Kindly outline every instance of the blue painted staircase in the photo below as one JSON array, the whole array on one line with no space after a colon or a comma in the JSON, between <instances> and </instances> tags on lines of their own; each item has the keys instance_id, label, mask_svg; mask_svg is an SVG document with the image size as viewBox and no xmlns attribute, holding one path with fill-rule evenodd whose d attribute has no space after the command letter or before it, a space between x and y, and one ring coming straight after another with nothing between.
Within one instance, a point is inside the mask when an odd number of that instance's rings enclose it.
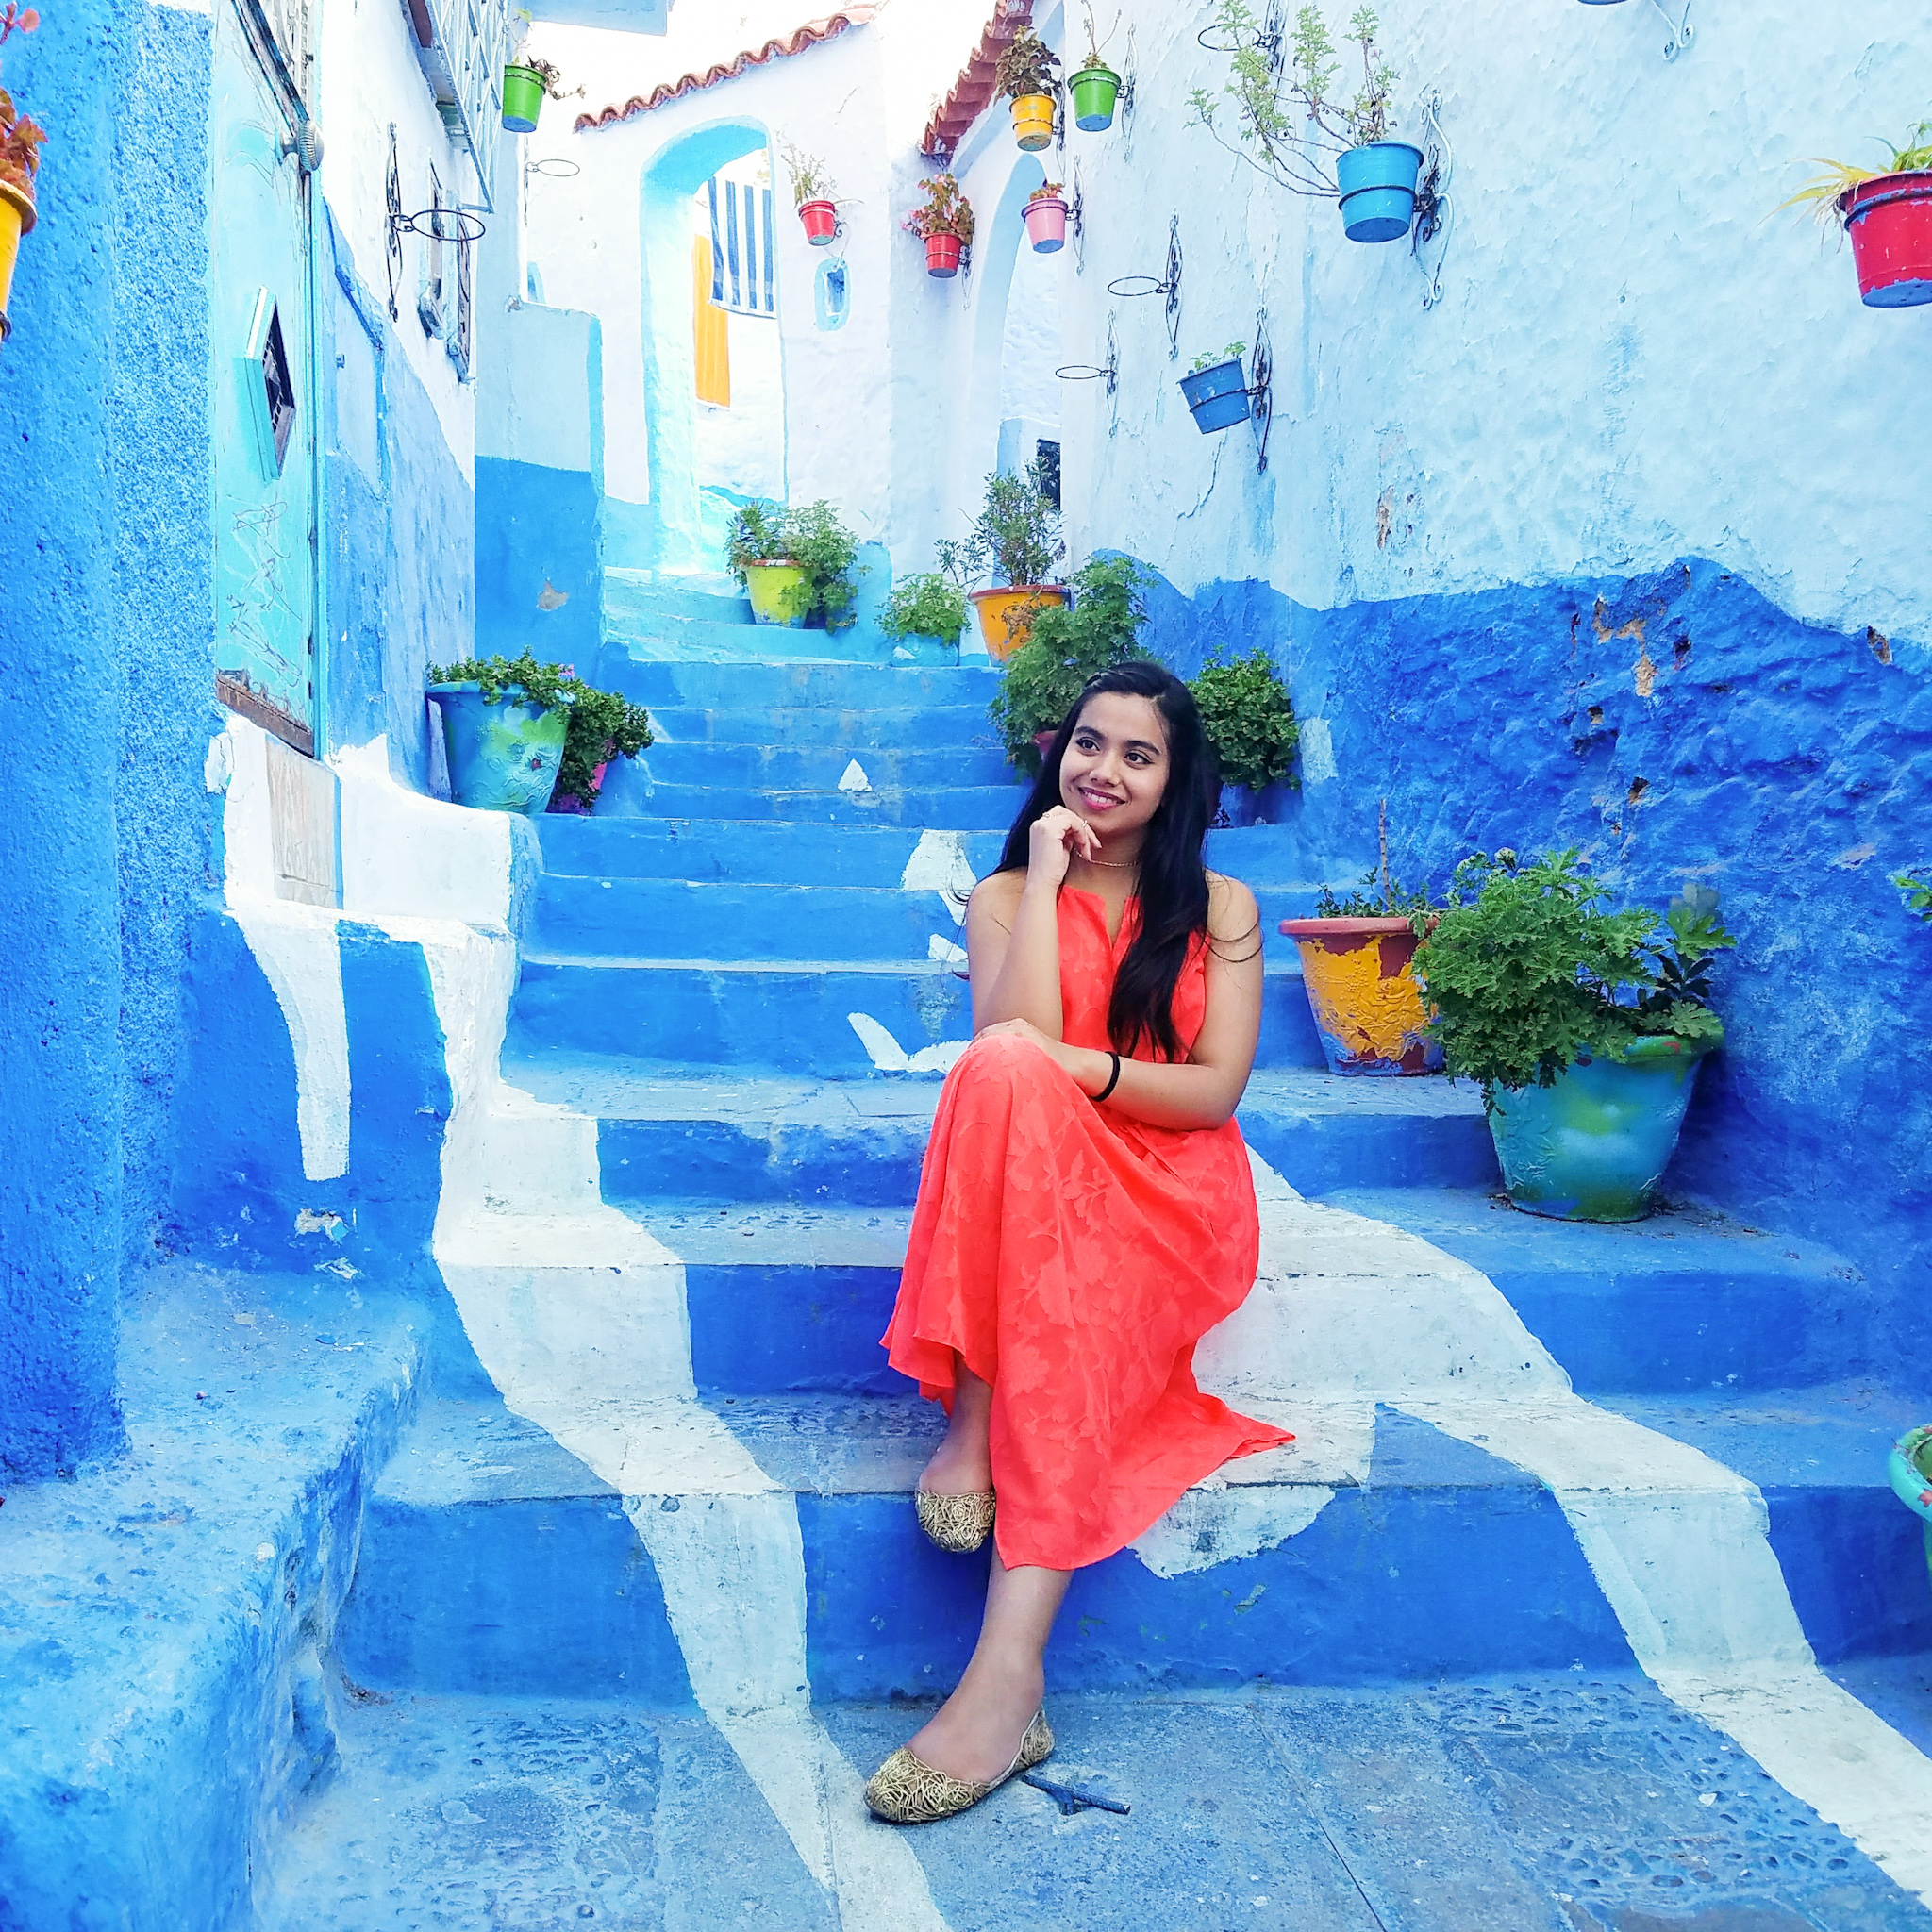
<instances>
[{"instance_id":1,"label":"blue painted staircase","mask_svg":"<svg viewBox=\"0 0 1932 1932\"><path fill-rule=\"evenodd\" d=\"M877 1341L889 1313L944 1048L971 1035L958 910L1021 800L985 724L991 672L808 660L809 633L747 635L722 595L669 604L643 581L616 585L604 675L651 708L659 740L591 818L543 821L544 874L506 1049L505 1076L530 1096L594 1119L600 1191L680 1269L691 1391L795 1520L809 1704L857 1763L910 1726L863 1714L946 1690L972 1646L985 1562L941 1557L918 1537L907 1498L941 1420L887 1370ZM702 1487L633 1490L572 1455L512 1405L428 1404L371 1498L339 1651L357 1706L344 1721L345 1784L295 1838L263 1932L324 1925L570 1923L1127 1926L1661 1927L1686 1900L1653 1875L1563 1879L1560 1807L1540 1823L1523 1807L1543 1771L1513 1759L1519 1799L1475 1770L1407 1798L1445 1836L1429 1858L1484 1865L1457 1893L1415 1887L1346 1820L1282 1865L1282 1837L1315 1801L1289 1770L1204 1854L1206 1813L1142 1792L1142 1847L1119 1815L1013 1797L1037 1854L1028 1911L974 1884L974 1859L1011 1860L996 1806L914 1846L931 1890L891 1920L804 1876L805 1838L718 1744L690 1625L663 1572L663 1517L726 1507ZM1913 1523L1884 1490L1884 1444L1915 1416L1884 1391L1874 1319L1857 1276L1826 1253L1688 1210L1625 1229L1541 1224L1502 1203L1479 1102L1441 1081L1341 1082L1324 1072L1292 955L1272 927L1313 892L1291 834L1264 826L1213 834L1209 862L1255 887L1272 935L1262 1048L1241 1118L1251 1146L1288 1185L1274 1292L1346 1278L1307 1254L1372 1227L1383 1268L1465 1292L1479 1270L1592 1405L1756 1482L1792 1601L1821 1661L1854 1674L1932 1651L1932 1608ZM1662 1791L1715 1774L1657 1759L1666 1735L1764 1775L1633 1673L1632 1643L1547 1479L1383 1392L1371 1367L1341 1406L1294 1408L1302 1443L1187 1500L1164 1539L1076 1577L1048 1664L1074 1724L1074 1781L1104 1792L1126 1732L1193 1726L1192 1792L1240 1784L1242 1743L1192 1717L1204 1693L1233 1696L1268 1736L1271 1686L1317 1687L1373 1759L1371 1707L1399 1730L1446 1683L1491 1684L1500 1724L1563 1704L1562 1738L1594 1737L1609 1786ZM1820 1856L1778 1868L1747 1804L1732 1821L1760 1850L1731 1867L1706 1854L1690 1898L1740 1913L1709 1926L1932 1925L1932 1918L1801 1804ZM496 1892L526 1915L486 1919L475 1862L451 1846L512 1786L526 1806ZM1597 1691L1645 1711L1625 1757L1585 1706ZM1080 1846L1102 1831L1127 1890L1075 1879ZM737 1822L705 1826L666 1793L692 1778ZM443 1874L431 1899L409 1871L423 1857ZM641 1836L626 1805L672 1814Z\"/></svg>"}]
</instances>

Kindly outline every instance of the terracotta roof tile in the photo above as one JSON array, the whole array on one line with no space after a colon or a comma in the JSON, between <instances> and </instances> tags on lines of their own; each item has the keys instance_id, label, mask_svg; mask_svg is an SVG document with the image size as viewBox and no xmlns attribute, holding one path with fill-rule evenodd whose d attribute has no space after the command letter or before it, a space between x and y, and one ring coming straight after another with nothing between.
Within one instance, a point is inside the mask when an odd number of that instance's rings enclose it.
<instances>
[{"instance_id":1,"label":"terracotta roof tile","mask_svg":"<svg viewBox=\"0 0 1932 1932\"><path fill-rule=\"evenodd\" d=\"M869 23L880 9L880 4L855 4L824 18L806 24L787 37L768 40L760 48L743 51L727 62L717 63L700 73L689 73L652 91L649 95L633 96L621 107L608 107L599 113L580 113L573 126L580 132L610 126L650 111L681 97L735 78L750 69L776 58L792 57L852 27Z\"/></svg>"},{"instance_id":2,"label":"terracotta roof tile","mask_svg":"<svg viewBox=\"0 0 1932 1932\"><path fill-rule=\"evenodd\" d=\"M1003 47L1032 22L1032 0L996 0L994 10L966 65L926 127L921 151L935 160L949 159L969 128L994 97L996 65Z\"/></svg>"}]
</instances>

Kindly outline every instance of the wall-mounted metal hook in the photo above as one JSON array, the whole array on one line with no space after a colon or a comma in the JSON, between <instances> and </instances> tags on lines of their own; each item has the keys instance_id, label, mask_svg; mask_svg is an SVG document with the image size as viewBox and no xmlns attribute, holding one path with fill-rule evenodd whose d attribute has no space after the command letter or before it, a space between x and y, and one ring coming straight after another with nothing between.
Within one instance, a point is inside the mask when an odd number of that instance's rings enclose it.
<instances>
[{"instance_id":1,"label":"wall-mounted metal hook","mask_svg":"<svg viewBox=\"0 0 1932 1932\"><path fill-rule=\"evenodd\" d=\"M1078 275L1084 268L1084 207L1081 182L1077 163L1072 172L1069 208L1069 227L1074 248L1074 272Z\"/></svg>"},{"instance_id":2,"label":"wall-mounted metal hook","mask_svg":"<svg viewBox=\"0 0 1932 1932\"><path fill-rule=\"evenodd\" d=\"M1692 0L1684 0L1681 18L1674 23L1660 0L1652 0L1670 31L1663 51L1665 59L1673 60L1689 48L1693 38L1693 30L1690 24L1689 16Z\"/></svg>"},{"instance_id":3,"label":"wall-mounted metal hook","mask_svg":"<svg viewBox=\"0 0 1932 1932\"><path fill-rule=\"evenodd\" d=\"M525 176L536 175L545 178L561 180L575 177L582 173L580 165L562 157L527 160L525 166Z\"/></svg>"},{"instance_id":4,"label":"wall-mounted metal hook","mask_svg":"<svg viewBox=\"0 0 1932 1932\"><path fill-rule=\"evenodd\" d=\"M1103 364L1068 364L1056 368L1055 375L1058 379L1078 381L1091 380L1104 380L1111 416L1117 424L1116 402L1119 368L1117 341L1113 318L1110 312L1108 338L1107 361ZM1109 436L1114 431L1110 425Z\"/></svg>"},{"instance_id":5,"label":"wall-mounted metal hook","mask_svg":"<svg viewBox=\"0 0 1932 1932\"><path fill-rule=\"evenodd\" d=\"M1269 342L1267 311L1264 307L1257 313L1255 327L1255 343L1250 365L1250 417L1257 446L1257 473L1265 474L1268 463L1268 451L1272 424L1272 355Z\"/></svg>"},{"instance_id":6,"label":"wall-mounted metal hook","mask_svg":"<svg viewBox=\"0 0 1932 1932\"><path fill-rule=\"evenodd\" d=\"M1441 122L1441 92L1433 88L1422 101L1424 163L1418 185L1414 222L1411 232L1411 254L1424 278L1424 308L1431 310L1442 298L1441 272L1446 258L1455 209L1449 188L1454 165L1453 150Z\"/></svg>"},{"instance_id":7,"label":"wall-mounted metal hook","mask_svg":"<svg viewBox=\"0 0 1932 1932\"><path fill-rule=\"evenodd\" d=\"M1145 275L1118 277L1108 285L1108 293L1124 298L1137 298L1159 294L1165 296L1165 313L1170 340L1170 359L1177 355L1181 302L1181 286L1183 257L1178 231L1178 218L1176 214L1171 218L1169 249L1165 276L1159 279Z\"/></svg>"}]
</instances>

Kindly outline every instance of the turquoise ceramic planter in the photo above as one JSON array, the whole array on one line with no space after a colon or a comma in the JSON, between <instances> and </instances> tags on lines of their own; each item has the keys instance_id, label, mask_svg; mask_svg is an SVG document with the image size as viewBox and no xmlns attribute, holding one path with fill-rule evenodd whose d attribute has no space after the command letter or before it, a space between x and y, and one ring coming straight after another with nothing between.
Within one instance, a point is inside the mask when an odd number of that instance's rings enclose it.
<instances>
[{"instance_id":1,"label":"turquoise ceramic planter","mask_svg":"<svg viewBox=\"0 0 1932 1932\"><path fill-rule=\"evenodd\" d=\"M1888 1458L1889 1480L1899 1499L1924 1520L1928 1571L1932 1571L1932 1424L1924 1424L1908 1432L1895 1443Z\"/></svg>"},{"instance_id":2,"label":"turquoise ceramic planter","mask_svg":"<svg viewBox=\"0 0 1932 1932\"><path fill-rule=\"evenodd\" d=\"M430 686L428 695L441 710L452 794L457 803L469 807L538 815L546 809L557 781L570 719L568 704L545 711L507 693L492 704L485 701L480 686L473 682Z\"/></svg>"},{"instance_id":3,"label":"turquoise ceramic planter","mask_svg":"<svg viewBox=\"0 0 1932 1932\"><path fill-rule=\"evenodd\" d=\"M1622 1059L1583 1059L1563 1072L1552 1087L1492 1091L1490 1124L1508 1193L1518 1208L1549 1217L1599 1222L1632 1222L1652 1212L1654 1195L1674 1150L1704 1048L1668 1036L1637 1039Z\"/></svg>"}]
</instances>

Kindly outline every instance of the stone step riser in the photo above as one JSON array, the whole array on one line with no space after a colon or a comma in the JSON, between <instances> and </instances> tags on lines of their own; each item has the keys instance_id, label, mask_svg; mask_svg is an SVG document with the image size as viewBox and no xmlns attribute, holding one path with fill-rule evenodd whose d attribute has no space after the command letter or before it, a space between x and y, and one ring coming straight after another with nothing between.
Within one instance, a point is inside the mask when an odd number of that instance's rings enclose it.
<instances>
[{"instance_id":1,"label":"stone step riser","mask_svg":"<svg viewBox=\"0 0 1932 1932\"><path fill-rule=\"evenodd\" d=\"M973 703L883 711L817 706L717 708L707 709L667 703L651 707L654 731L660 744L754 746L839 746L862 758L868 751L919 748L942 753L947 747L982 748L997 742L984 706Z\"/></svg>"},{"instance_id":2,"label":"stone step riser","mask_svg":"<svg viewBox=\"0 0 1932 1932\"><path fill-rule=\"evenodd\" d=\"M908 1056L938 1042L968 1041L973 1031L968 984L948 968L934 966L852 971L841 966L608 965L526 958L512 1017L511 1045L520 1058L554 1049L576 1055L626 1055L641 1060L837 1078L868 1076L876 1067L849 1017L860 1014L879 1024ZM1257 1066L1320 1066L1322 1056L1298 974L1279 970L1267 975Z\"/></svg>"},{"instance_id":3,"label":"stone step riser","mask_svg":"<svg viewBox=\"0 0 1932 1932\"><path fill-rule=\"evenodd\" d=\"M963 931L944 899L935 891L794 886L690 884L673 880L619 880L547 875L541 880L532 946L541 953L599 957L749 959L913 960L930 958L932 938L963 945ZM1312 906L1315 888L1283 888L1257 892L1270 957L1293 958L1292 947L1274 931L1279 919L1301 914Z\"/></svg>"},{"instance_id":4,"label":"stone step riser","mask_svg":"<svg viewBox=\"0 0 1932 1932\"><path fill-rule=\"evenodd\" d=\"M1129 1551L1076 1574L1048 1651L1048 1691L1238 1687L1253 1681L1345 1686L1540 1670L1629 1668L1630 1649L1555 1498L1533 1482L1483 1485L1382 1483L1337 1491L1307 1527L1272 1547L1178 1575L1158 1575ZM691 1690L653 1567L613 1495L434 1507L377 1499L365 1522L356 1586L337 1634L343 1669L366 1691L608 1698L658 1710L690 1710ZM957 1681L975 1639L988 1557L949 1557L924 1541L905 1493L801 1494L809 1687L817 1703L926 1697ZM1876 1572L1906 1552L1895 1502L1882 1490L1768 1491L1772 1540L1796 1603L1828 1605L1846 1568ZM1861 1599L1839 1590L1829 1628L1807 1630L1824 1662L1924 1644L1932 1631L1920 1574L1907 1591L1890 1573ZM703 1500L643 1497L634 1507L705 1507ZM1293 1491L1273 1491L1291 1510Z\"/></svg>"},{"instance_id":5,"label":"stone step riser","mask_svg":"<svg viewBox=\"0 0 1932 1932\"><path fill-rule=\"evenodd\" d=\"M836 789L836 780L823 789L778 792L750 786L699 782L656 783L639 762L620 762L608 774L597 806L600 816L870 826L888 825L919 830L937 825L965 830L1007 830L1027 796L1018 786L1008 784L902 790L874 789L851 793Z\"/></svg>"},{"instance_id":6,"label":"stone step riser","mask_svg":"<svg viewBox=\"0 0 1932 1932\"><path fill-rule=\"evenodd\" d=\"M629 692L626 680L650 666L710 666L730 670L757 663L867 668L884 673L895 670L891 642L875 632L855 628L833 634L818 629L682 619L645 622L633 628L608 626L598 658L600 683Z\"/></svg>"},{"instance_id":7,"label":"stone step riser","mask_svg":"<svg viewBox=\"0 0 1932 1932\"><path fill-rule=\"evenodd\" d=\"M636 760L638 774L653 785L680 785L787 792L836 791L855 762L872 787L883 791L1000 788L1011 791L1013 811L1024 795L1016 771L984 732L979 746L951 744L912 750L858 750L841 744L795 746L773 740L742 745L656 743Z\"/></svg>"},{"instance_id":8,"label":"stone step riser","mask_svg":"<svg viewBox=\"0 0 1932 1932\"><path fill-rule=\"evenodd\" d=\"M841 712L969 708L982 715L1000 687L997 672L967 668L921 669L853 663L750 660L717 662L625 661L623 652L606 650L606 670L624 676L626 694L645 705L728 711L810 708ZM757 637L805 636L759 629Z\"/></svg>"}]
</instances>

